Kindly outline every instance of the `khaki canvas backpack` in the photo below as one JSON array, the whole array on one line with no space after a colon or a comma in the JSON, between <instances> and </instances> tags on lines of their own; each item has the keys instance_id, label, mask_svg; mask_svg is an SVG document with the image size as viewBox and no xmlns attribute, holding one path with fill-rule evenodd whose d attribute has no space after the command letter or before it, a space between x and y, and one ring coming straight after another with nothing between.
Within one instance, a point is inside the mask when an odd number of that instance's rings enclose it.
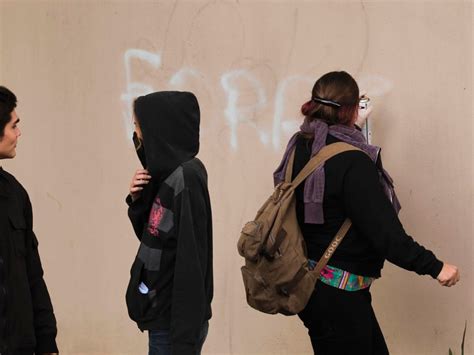
<instances>
[{"instance_id":1,"label":"khaki canvas backpack","mask_svg":"<svg viewBox=\"0 0 474 355\"><path fill-rule=\"evenodd\" d=\"M276 186L273 193L258 211L254 220L246 223L242 230L238 243L239 254L245 258L245 265L241 269L248 305L262 312L272 314L280 313L287 315L296 314L303 310L310 298L321 271L327 263L351 226L351 221L346 219L338 232L313 270L309 269L305 243L296 216L296 208L295 189L301 183L316 169L332 157L342 152L359 149L346 143L340 142L323 147L305 166L291 182L295 150L291 153L286 172L285 181Z\"/></svg>"}]
</instances>

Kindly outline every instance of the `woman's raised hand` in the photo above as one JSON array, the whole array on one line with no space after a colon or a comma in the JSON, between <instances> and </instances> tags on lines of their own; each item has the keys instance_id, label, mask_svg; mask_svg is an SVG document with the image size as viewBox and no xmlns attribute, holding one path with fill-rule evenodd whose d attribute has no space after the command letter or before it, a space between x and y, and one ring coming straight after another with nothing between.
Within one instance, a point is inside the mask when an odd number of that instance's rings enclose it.
<instances>
[{"instance_id":1,"label":"woman's raised hand","mask_svg":"<svg viewBox=\"0 0 474 355\"><path fill-rule=\"evenodd\" d=\"M358 111L358 116L355 123L358 126L362 128L373 110L372 105L369 105L367 108L363 109L359 108Z\"/></svg>"},{"instance_id":2,"label":"woman's raised hand","mask_svg":"<svg viewBox=\"0 0 474 355\"><path fill-rule=\"evenodd\" d=\"M140 196L144 186L149 183L151 177L146 169L137 169L132 179L130 186L130 195L132 199L132 201L136 201Z\"/></svg>"}]
</instances>

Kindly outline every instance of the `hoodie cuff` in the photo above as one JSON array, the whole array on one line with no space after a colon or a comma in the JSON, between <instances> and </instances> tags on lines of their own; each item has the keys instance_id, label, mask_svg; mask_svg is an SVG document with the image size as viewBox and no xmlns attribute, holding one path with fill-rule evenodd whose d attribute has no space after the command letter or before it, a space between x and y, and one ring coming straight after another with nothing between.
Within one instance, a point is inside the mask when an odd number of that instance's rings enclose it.
<instances>
[{"instance_id":1,"label":"hoodie cuff","mask_svg":"<svg viewBox=\"0 0 474 355\"><path fill-rule=\"evenodd\" d=\"M437 279L437 278L441 271L443 267L444 263L439 260L436 259L436 261L433 267L431 273L430 271L430 276L432 276L432 278Z\"/></svg>"},{"instance_id":2,"label":"hoodie cuff","mask_svg":"<svg viewBox=\"0 0 474 355\"><path fill-rule=\"evenodd\" d=\"M125 202L127 203L128 207L132 207L132 208L140 204L141 204L142 199L140 195L134 202L130 194L126 196Z\"/></svg>"},{"instance_id":3,"label":"hoodie cuff","mask_svg":"<svg viewBox=\"0 0 474 355\"><path fill-rule=\"evenodd\" d=\"M173 343L172 346L172 355L192 355L196 354L195 345L196 344L184 343Z\"/></svg>"},{"instance_id":4,"label":"hoodie cuff","mask_svg":"<svg viewBox=\"0 0 474 355\"><path fill-rule=\"evenodd\" d=\"M59 353L58 348L55 339L55 335L37 335L36 338L36 343L35 354L36 354Z\"/></svg>"}]
</instances>

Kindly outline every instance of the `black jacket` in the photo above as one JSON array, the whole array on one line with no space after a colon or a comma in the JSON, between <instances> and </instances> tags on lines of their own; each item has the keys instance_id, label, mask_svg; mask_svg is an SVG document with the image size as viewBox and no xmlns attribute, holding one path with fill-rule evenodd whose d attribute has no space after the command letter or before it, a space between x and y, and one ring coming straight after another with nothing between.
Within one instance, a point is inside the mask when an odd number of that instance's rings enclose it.
<instances>
[{"instance_id":1,"label":"black jacket","mask_svg":"<svg viewBox=\"0 0 474 355\"><path fill-rule=\"evenodd\" d=\"M203 323L211 317L211 302L213 293L212 238L212 216L207 184L207 175L204 165L195 157L199 148L199 109L196 98L191 93L173 92L160 92L138 98L135 109L142 133L146 159L141 159L152 176L152 181L142 192L142 196L133 203L128 195L128 213L136 234L140 241L139 249L131 270L131 277L126 296L129 315L138 325L141 330L170 330L173 354L194 354Z\"/></svg>"},{"instance_id":2,"label":"black jacket","mask_svg":"<svg viewBox=\"0 0 474 355\"><path fill-rule=\"evenodd\" d=\"M13 176L0 168L0 354L17 355L50 353L58 352L55 340L57 331L55 318L49 294L43 278L43 271L38 251L38 242L32 228L32 209L27 192Z\"/></svg>"},{"instance_id":3,"label":"black jacket","mask_svg":"<svg viewBox=\"0 0 474 355\"><path fill-rule=\"evenodd\" d=\"M344 221L348 216L352 221L353 225L329 262L329 264L358 275L380 277L385 259L405 269L421 274L429 274L435 279L441 270L443 263L437 259L433 253L417 243L406 233L392 205L382 189L376 165L365 153L358 151L349 151L337 155L325 162L325 187L323 204L325 224L304 224L304 204L303 200L304 182L296 188L297 215L308 250L308 254L311 259L318 260ZM312 141L299 137L296 147L293 176L297 175L310 158ZM338 142L336 138L328 135L327 144ZM376 164L381 164L380 159Z\"/></svg>"}]
</instances>

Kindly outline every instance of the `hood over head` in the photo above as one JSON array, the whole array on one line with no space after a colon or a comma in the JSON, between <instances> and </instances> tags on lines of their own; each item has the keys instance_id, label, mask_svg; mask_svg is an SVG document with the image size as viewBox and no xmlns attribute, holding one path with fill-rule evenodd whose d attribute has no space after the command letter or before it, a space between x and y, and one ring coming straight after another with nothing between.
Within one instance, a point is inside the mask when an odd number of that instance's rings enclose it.
<instances>
[{"instance_id":1,"label":"hood over head","mask_svg":"<svg viewBox=\"0 0 474 355\"><path fill-rule=\"evenodd\" d=\"M198 102L194 94L189 92L161 91L138 97L135 102L134 109L136 119L141 129L146 160L146 168L153 178L163 179L176 169L179 165L195 157L199 150L199 136L200 114Z\"/></svg>"}]
</instances>

